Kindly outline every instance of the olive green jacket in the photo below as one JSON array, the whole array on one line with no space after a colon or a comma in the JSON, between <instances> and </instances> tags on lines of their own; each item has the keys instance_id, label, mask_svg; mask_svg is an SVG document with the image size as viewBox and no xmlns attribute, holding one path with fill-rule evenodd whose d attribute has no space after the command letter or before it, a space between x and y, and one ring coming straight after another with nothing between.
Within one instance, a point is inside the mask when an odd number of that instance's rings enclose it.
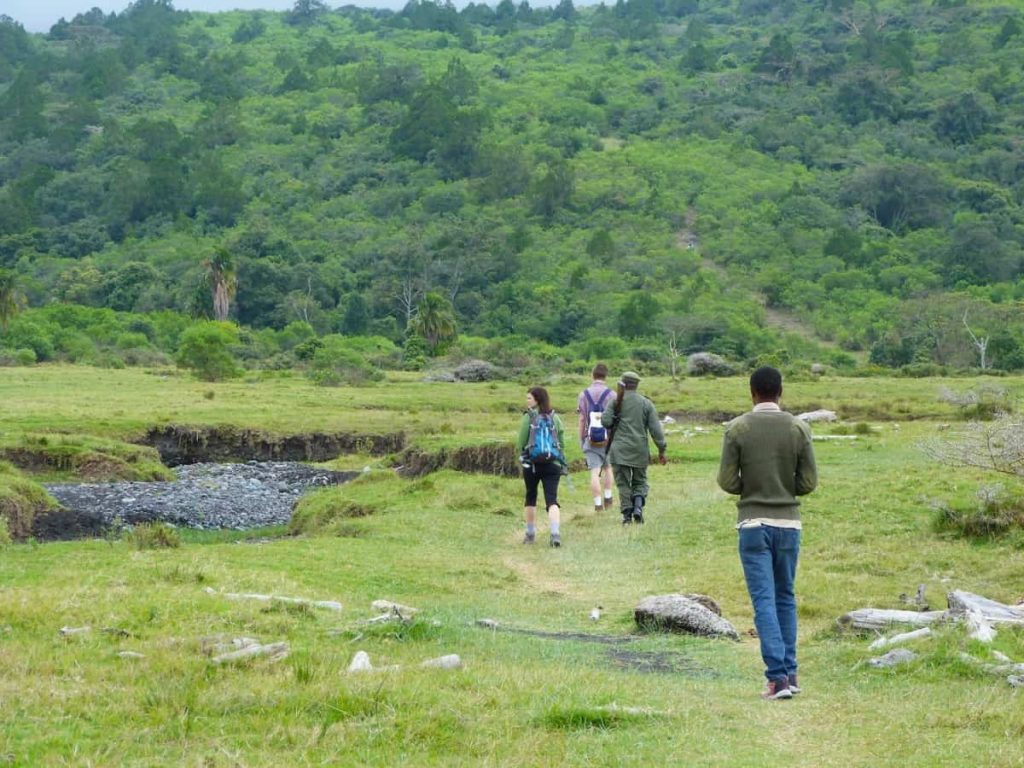
<instances>
[{"instance_id":1,"label":"olive green jacket","mask_svg":"<svg viewBox=\"0 0 1024 768\"><path fill-rule=\"evenodd\" d=\"M607 428L614 428L614 435L612 439L608 457L609 463L628 466L645 467L650 463L650 452L648 438L648 432L658 448L659 453L664 453L667 445L662 427L655 407L651 401L634 390L626 390L624 395L619 417L616 423L614 406L610 406L602 413L602 424Z\"/></svg>"}]
</instances>

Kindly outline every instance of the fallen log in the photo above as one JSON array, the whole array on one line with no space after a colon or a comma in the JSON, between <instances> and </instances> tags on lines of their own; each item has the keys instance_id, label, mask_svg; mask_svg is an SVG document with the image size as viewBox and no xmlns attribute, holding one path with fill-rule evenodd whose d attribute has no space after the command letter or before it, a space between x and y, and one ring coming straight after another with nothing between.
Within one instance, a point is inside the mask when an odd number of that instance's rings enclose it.
<instances>
[{"instance_id":1,"label":"fallen log","mask_svg":"<svg viewBox=\"0 0 1024 768\"><path fill-rule=\"evenodd\" d=\"M232 663L260 656L267 656L269 661L278 661L286 657L289 652L289 646L287 642L279 642L264 645L256 644L246 646L238 650L222 654L211 659L212 664L223 664Z\"/></svg>"},{"instance_id":2,"label":"fallen log","mask_svg":"<svg viewBox=\"0 0 1024 768\"><path fill-rule=\"evenodd\" d=\"M947 599L950 613L961 618L973 613L978 615L985 621L989 623L1007 623L1024 625L1024 609L1007 605L972 593L957 590L947 594Z\"/></svg>"},{"instance_id":3,"label":"fallen log","mask_svg":"<svg viewBox=\"0 0 1024 768\"><path fill-rule=\"evenodd\" d=\"M888 638L884 637L880 637L869 645L869 649L874 650L881 649L893 645L913 640L931 636L932 632L930 627L924 627L910 632L898 634Z\"/></svg>"},{"instance_id":4,"label":"fallen log","mask_svg":"<svg viewBox=\"0 0 1024 768\"><path fill-rule=\"evenodd\" d=\"M839 618L839 623L851 629L859 631L881 631L893 625L907 625L917 627L929 626L948 618L947 611L912 611L865 608L852 611Z\"/></svg>"}]
</instances>

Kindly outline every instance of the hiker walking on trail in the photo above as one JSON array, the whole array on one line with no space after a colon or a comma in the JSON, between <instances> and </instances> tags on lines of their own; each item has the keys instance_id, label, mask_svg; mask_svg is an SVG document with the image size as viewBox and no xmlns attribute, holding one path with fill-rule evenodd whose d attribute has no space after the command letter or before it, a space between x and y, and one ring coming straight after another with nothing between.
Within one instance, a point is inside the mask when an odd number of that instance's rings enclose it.
<instances>
[{"instance_id":1,"label":"hiker walking on trail","mask_svg":"<svg viewBox=\"0 0 1024 768\"><path fill-rule=\"evenodd\" d=\"M655 406L649 399L639 394L637 390L641 378L633 371L624 372L618 384L614 405L606 409L602 416L602 424L610 431L607 452L619 494L623 525L644 522L644 509L649 490L647 469L651 461L648 433L658 447L658 462L665 465L667 445Z\"/></svg>"},{"instance_id":2,"label":"hiker walking on trail","mask_svg":"<svg viewBox=\"0 0 1024 768\"><path fill-rule=\"evenodd\" d=\"M726 427L717 482L725 492L739 495L737 525L739 554L753 610L768 685L761 697L771 700L787 699L798 693L796 648L797 634L797 610L795 594L795 578L801 538L801 522L798 497L814 491L818 480L810 430L806 423L781 410L782 376L777 369L766 366L756 370L749 380L754 409L734 419Z\"/></svg>"},{"instance_id":3,"label":"hiker walking on trail","mask_svg":"<svg viewBox=\"0 0 1024 768\"><path fill-rule=\"evenodd\" d=\"M536 527L535 523L538 492L538 486L542 486L549 523L550 536L549 543L551 547L560 547L560 508L557 496L559 482L565 465L564 450L564 431L561 419L553 412L547 390L542 387L534 387L529 390L526 397L527 409L522 418L516 444L522 460L525 489L524 513L526 528L523 544L533 544L536 537Z\"/></svg>"},{"instance_id":4,"label":"hiker walking on trail","mask_svg":"<svg viewBox=\"0 0 1024 768\"><path fill-rule=\"evenodd\" d=\"M613 479L611 471L602 471L608 467L607 453L608 431L601 422L602 413L612 407L616 397L615 392L605 384L608 370L604 363L598 363L594 368L592 374L593 382L581 392L578 398L579 434L581 446L590 474L590 486L593 498L594 510L598 512L613 508Z\"/></svg>"}]
</instances>

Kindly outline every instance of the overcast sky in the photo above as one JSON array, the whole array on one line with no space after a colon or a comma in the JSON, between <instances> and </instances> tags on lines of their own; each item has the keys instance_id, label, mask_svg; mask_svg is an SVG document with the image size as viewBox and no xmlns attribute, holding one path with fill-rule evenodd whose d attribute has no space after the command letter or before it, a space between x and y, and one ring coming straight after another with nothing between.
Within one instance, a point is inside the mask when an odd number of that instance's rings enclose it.
<instances>
[{"instance_id":1,"label":"overcast sky","mask_svg":"<svg viewBox=\"0 0 1024 768\"><path fill-rule=\"evenodd\" d=\"M48 32L51 26L63 17L69 21L76 15L97 7L108 13L113 11L120 13L130 4L131 0L1 0L0 12L21 23L28 32ZM294 5L295 0L173 0L173 6L179 10L192 10L213 12L239 9L290 10ZM325 0L328 7L339 7L343 5L353 5L367 7L402 9L408 0ZM558 0L531 0L531 6L538 7L556 4ZM469 0L455 0L455 5L460 8L468 4ZM494 6L501 0L482 0L486 4ZM585 4L577 1L577 5Z\"/></svg>"},{"instance_id":2,"label":"overcast sky","mask_svg":"<svg viewBox=\"0 0 1024 768\"><path fill-rule=\"evenodd\" d=\"M1 0L0 13L8 15L30 32L47 32L53 24L62 17L70 20L76 15L97 7L108 13L114 11L120 13L130 4L130 0ZM294 5L294 0L173 0L173 5L177 10L222 11L239 9L290 10ZM338 2L326 2L331 8L347 4L362 6L399 9L405 5L405 0L338 0ZM467 3L459 2L459 7Z\"/></svg>"}]
</instances>

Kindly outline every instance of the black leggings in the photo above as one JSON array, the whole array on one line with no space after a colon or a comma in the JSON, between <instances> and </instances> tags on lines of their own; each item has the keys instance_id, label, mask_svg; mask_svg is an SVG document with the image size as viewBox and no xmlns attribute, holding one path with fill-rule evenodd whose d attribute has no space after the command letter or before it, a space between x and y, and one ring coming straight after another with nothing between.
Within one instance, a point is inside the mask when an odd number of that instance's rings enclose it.
<instances>
[{"instance_id":1,"label":"black leggings","mask_svg":"<svg viewBox=\"0 0 1024 768\"><path fill-rule=\"evenodd\" d=\"M558 486L562 472L561 465L557 462L549 462L545 463L536 463L523 468L523 476L526 490L525 497L525 507L536 507L538 494L538 485L542 483L546 507L546 509L558 504L557 494Z\"/></svg>"}]
</instances>

